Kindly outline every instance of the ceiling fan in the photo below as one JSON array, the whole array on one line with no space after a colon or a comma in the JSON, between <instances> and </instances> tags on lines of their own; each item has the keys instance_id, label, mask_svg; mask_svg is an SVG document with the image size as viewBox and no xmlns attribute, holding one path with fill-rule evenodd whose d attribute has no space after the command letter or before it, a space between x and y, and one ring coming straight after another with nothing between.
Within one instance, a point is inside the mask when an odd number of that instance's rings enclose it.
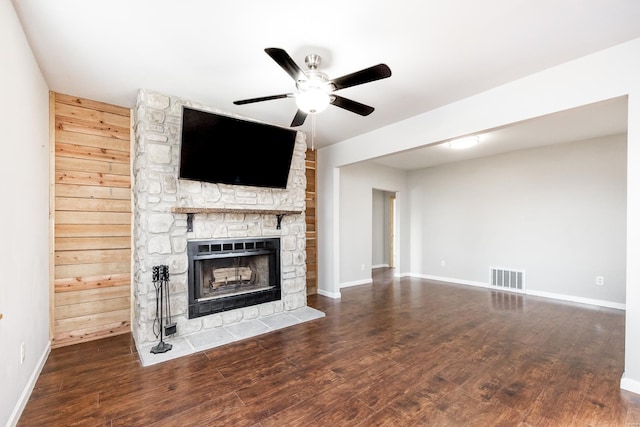
<instances>
[{"instance_id":1,"label":"ceiling fan","mask_svg":"<svg viewBox=\"0 0 640 427\"><path fill-rule=\"evenodd\" d=\"M318 69L322 58L316 54L307 55L305 60L308 70L304 71L297 65L285 50L278 48L266 48L265 52L293 78L296 84L296 92L261 97L234 101L234 105L240 105L277 99L288 98L295 98L298 110L291 123L291 127L302 126L308 114L314 114L322 111L331 104L365 117L374 111L373 107L336 95L336 91L350 87L386 78L391 76L391 70L386 64L380 64L330 80L327 75Z\"/></svg>"}]
</instances>

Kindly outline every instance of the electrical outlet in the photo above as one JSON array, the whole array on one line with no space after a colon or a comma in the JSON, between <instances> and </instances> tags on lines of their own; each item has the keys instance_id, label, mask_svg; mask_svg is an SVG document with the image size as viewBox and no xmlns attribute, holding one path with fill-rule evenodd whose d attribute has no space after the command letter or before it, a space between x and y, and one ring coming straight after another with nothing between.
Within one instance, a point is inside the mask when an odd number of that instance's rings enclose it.
<instances>
[{"instance_id":1,"label":"electrical outlet","mask_svg":"<svg viewBox=\"0 0 640 427\"><path fill-rule=\"evenodd\" d=\"M440 264L442 268L446 268L446 262L445 260L441 260L441 263Z\"/></svg>"},{"instance_id":2,"label":"electrical outlet","mask_svg":"<svg viewBox=\"0 0 640 427\"><path fill-rule=\"evenodd\" d=\"M595 283L596 285L600 286L604 286L604 276L596 276Z\"/></svg>"},{"instance_id":3,"label":"electrical outlet","mask_svg":"<svg viewBox=\"0 0 640 427\"><path fill-rule=\"evenodd\" d=\"M361 270L364 271L365 269L365 264L361 264Z\"/></svg>"},{"instance_id":4,"label":"electrical outlet","mask_svg":"<svg viewBox=\"0 0 640 427\"><path fill-rule=\"evenodd\" d=\"M23 364L25 360L26 355L25 352L25 344L23 341L20 346L20 364Z\"/></svg>"}]
</instances>

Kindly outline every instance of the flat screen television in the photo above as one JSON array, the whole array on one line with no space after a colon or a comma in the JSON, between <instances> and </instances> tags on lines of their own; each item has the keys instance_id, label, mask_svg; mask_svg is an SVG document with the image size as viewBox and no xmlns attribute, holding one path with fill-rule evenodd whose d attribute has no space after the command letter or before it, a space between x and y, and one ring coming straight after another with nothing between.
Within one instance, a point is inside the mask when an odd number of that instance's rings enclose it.
<instances>
[{"instance_id":1,"label":"flat screen television","mask_svg":"<svg viewBox=\"0 0 640 427\"><path fill-rule=\"evenodd\" d=\"M278 188L286 188L297 134L295 130L239 119L224 115L183 107L182 117L179 178L198 181L236 185Z\"/></svg>"}]
</instances>

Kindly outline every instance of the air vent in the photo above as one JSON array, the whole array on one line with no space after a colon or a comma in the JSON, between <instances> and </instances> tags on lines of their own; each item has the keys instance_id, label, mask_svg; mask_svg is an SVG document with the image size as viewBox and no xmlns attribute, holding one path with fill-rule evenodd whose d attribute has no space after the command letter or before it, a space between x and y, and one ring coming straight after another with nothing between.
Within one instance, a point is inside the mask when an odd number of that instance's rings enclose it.
<instances>
[{"instance_id":1,"label":"air vent","mask_svg":"<svg viewBox=\"0 0 640 427\"><path fill-rule=\"evenodd\" d=\"M525 288L525 272L520 270L508 269L491 267L491 273L490 286L493 288L518 292L524 292Z\"/></svg>"}]
</instances>

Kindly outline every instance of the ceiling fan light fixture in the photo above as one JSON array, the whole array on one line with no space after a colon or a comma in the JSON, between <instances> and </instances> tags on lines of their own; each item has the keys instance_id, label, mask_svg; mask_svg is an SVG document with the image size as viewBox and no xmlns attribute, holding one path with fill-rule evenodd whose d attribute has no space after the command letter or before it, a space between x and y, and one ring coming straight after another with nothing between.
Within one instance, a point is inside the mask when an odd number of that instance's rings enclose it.
<instances>
[{"instance_id":1,"label":"ceiling fan light fixture","mask_svg":"<svg viewBox=\"0 0 640 427\"><path fill-rule=\"evenodd\" d=\"M464 149L472 147L480 142L478 136L469 136L449 141L449 148L456 149Z\"/></svg>"},{"instance_id":2,"label":"ceiling fan light fixture","mask_svg":"<svg viewBox=\"0 0 640 427\"><path fill-rule=\"evenodd\" d=\"M312 87L300 92L296 96L296 104L299 109L309 114L313 114L321 112L327 108L330 103L330 96L324 89L317 87Z\"/></svg>"}]
</instances>

